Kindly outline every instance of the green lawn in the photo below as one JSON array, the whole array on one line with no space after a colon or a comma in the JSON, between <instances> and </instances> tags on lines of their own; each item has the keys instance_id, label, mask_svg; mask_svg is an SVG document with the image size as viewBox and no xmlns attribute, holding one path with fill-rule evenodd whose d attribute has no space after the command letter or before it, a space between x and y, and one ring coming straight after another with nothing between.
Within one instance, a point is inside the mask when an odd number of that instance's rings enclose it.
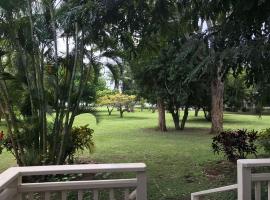
<instances>
[{"instance_id":1,"label":"green lawn","mask_svg":"<svg viewBox=\"0 0 270 200\"><path fill-rule=\"evenodd\" d=\"M100 124L95 124L94 118L89 115L82 115L77 118L76 125L82 125L89 124L95 131L94 139L96 146L95 154L90 155L86 152L80 153L79 156L101 163L145 162L147 165L149 196L149 200L158 200L162 199L167 200L190 199L190 193L201 190L236 182L231 166L221 161L224 157L214 155L211 150L211 139L213 136L208 134L210 126L210 123L204 120L201 112L199 117L195 118L192 112L185 131L174 131L171 118L168 114L168 126L170 131L167 133L162 133L155 130L155 126L157 123L157 113L152 113L149 111L130 113L124 113L124 119L119 118L118 113L114 112L112 116L107 116L106 112L102 111L100 115ZM270 127L270 116L264 116L260 119L259 116L231 114L227 113L225 116L225 128L235 129L240 128L254 129L258 130ZM14 161L11 155L5 153L0 156L0 171L14 164Z\"/></svg>"}]
</instances>

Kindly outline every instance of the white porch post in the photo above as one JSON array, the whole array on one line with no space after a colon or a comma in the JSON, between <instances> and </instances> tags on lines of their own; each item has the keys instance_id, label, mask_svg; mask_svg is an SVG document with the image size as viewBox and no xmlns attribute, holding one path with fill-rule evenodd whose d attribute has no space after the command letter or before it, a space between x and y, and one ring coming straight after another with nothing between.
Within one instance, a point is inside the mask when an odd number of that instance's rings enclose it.
<instances>
[{"instance_id":1,"label":"white porch post","mask_svg":"<svg viewBox=\"0 0 270 200\"><path fill-rule=\"evenodd\" d=\"M138 185L136 191L136 199L139 200L147 200L147 181L146 172L144 171L139 171L141 172L137 172L137 177Z\"/></svg>"},{"instance_id":2,"label":"white porch post","mask_svg":"<svg viewBox=\"0 0 270 200\"><path fill-rule=\"evenodd\" d=\"M22 183L22 177L20 176L19 175L16 182L18 183L16 183L17 187L17 198L16 196L17 200L22 200L22 195L23 194L19 193L18 188Z\"/></svg>"},{"instance_id":3,"label":"white porch post","mask_svg":"<svg viewBox=\"0 0 270 200\"><path fill-rule=\"evenodd\" d=\"M237 165L237 173L238 191L238 200L251 200L252 192L251 193L252 189L251 170L251 168L244 165L245 164L240 161L242 160L238 160Z\"/></svg>"}]
</instances>

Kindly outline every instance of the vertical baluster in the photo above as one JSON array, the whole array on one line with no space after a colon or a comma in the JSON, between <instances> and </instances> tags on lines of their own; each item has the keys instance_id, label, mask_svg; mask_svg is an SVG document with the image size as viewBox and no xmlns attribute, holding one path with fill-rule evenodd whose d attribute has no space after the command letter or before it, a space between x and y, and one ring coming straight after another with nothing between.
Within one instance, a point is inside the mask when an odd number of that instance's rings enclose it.
<instances>
[{"instance_id":1,"label":"vertical baluster","mask_svg":"<svg viewBox=\"0 0 270 200\"><path fill-rule=\"evenodd\" d=\"M66 191L62 191L61 194L61 200L67 200L67 192Z\"/></svg>"},{"instance_id":2,"label":"vertical baluster","mask_svg":"<svg viewBox=\"0 0 270 200\"><path fill-rule=\"evenodd\" d=\"M200 200L200 197L198 196L193 196L192 195L191 200Z\"/></svg>"},{"instance_id":3,"label":"vertical baluster","mask_svg":"<svg viewBox=\"0 0 270 200\"><path fill-rule=\"evenodd\" d=\"M93 200L98 200L99 199L99 195L98 190L94 190L93 193Z\"/></svg>"},{"instance_id":4,"label":"vertical baluster","mask_svg":"<svg viewBox=\"0 0 270 200\"><path fill-rule=\"evenodd\" d=\"M255 182L255 200L261 200L261 182Z\"/></svg>"},{"instance_id":5,"label":"vertical baluster","mask_svg":"<svg viewBox=\"0 0 270 200\"><path fill-rule=\"evenodd\" d=\"M28 194L29 200L34 200L34 196L32 192L31 192Z\"/></svg>"},{"instance_id":6,"label":"vertical baluster","mask_svg":"<svg viewBox=\"0 0 270 200\"><path fill-rule=\"evenodd\" d=\"M45 199L46 200L50 200L50 192L45 192L44 200Z\"/></svg>"},{"instance_id":7,"label":"vertical baluster","mask_svg":"<svg viewBox=\"0 0 270 200\"><path fill-rule=\"evenodd\" d=\"M270 180L268 183L268 200L270 200Z\"/></svg>"},{"instance_id":8,"label":"vertical baluster","mask_svg":"<svg viewBox=\"0 0 270 200\"><path fill-rule=\"evenodd\" d=\"M114 189L110 189L109 194L109 196L110 200L115 200L115 198Z\"/></svg>"},{"instance_id":9,"label":"vertical baluster","mask_svg":"<svg viewBox=\"0 0 270 200\"><path fill-rule=\"evenodd\" d=\"M81 191L78 191L78 200L83 200L83 191L79 190Z\"/></svg>"},{"instance_id":10,"label":"vertical baluster","mask_svg":"<svg viewBox=\"0 0 270 200\"><path fill-rule=\"evenodd\" d=\"M124 200L129 200L129 189L125 189L124 192Z\"/></svg>"},{"instance_id":11,"label":"vertical baluster","mask_svg":"<svg viewBox=\"0 0 270 200\"><path fill-rule=\"evenodd\" d=\"M136 189L130 193L129 198L130 199L135 200L133 199L137 199L137 190Z\"/></svg>"}]
</instances>

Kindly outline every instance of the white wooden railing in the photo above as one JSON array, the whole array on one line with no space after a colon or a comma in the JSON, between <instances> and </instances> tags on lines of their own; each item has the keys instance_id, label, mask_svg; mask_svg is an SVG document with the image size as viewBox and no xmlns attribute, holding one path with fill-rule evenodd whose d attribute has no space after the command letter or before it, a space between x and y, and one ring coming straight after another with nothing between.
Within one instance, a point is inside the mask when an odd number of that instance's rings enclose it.
<instances>
[{"instance_id":1,"label":"white wooden railing","mask_svg":"<svg viewBox=\"0 0 270 200\"><path fill-rule=\"evenodd\" d=\"M142 163L131 163L129 164L101 164L79 165L40 166L36 167L16 167L10 168L1 174L0 175L0 200L29 200L38 199L51 200L58 199L67 200L69 192L73 192L78 200L83 200L87 192L88 196L87 199L89 199L89 195L94 200L116 200L116 194L115 190L121 190L119 194L123 200L147 200L147 190L146 169L146 165ZM109 173L121 173L123 172L127 173L131 172L136 173L136 178L127 179L92 180L74 181L68 181L28 183L23 182L24 177L31 177L36 176L78 174L86 174ZM100 194L101 190L106 190L109 196L103 199ZM59 195L56 197L53 195Z\"/></svg>"},{"instance_id":2,"label":"white wooden railing","mask_svg":"<svg viewBox=\"0 0 270 200\"><path fill-rule=\"evenodd\" d=\"M194 200L200 200L204 197L210 194L222 192L235 191L237 191L237 199L240 200L251 200L253 199L258 200L262 200L262 185L267 185L267 189L268 193L267 195L267 199L270 200L270 173L252 173L252 170L256 168L256 169L264 167L270 167L270 159L246 159L244 160L238 160L237 165L237 184L208 190L203 191L194 193L191 194L191 199ZM264 169L270 171L270 168L266 169ZM263 183L268 183L266 184L261 184ZM254 189L252 188L254 185Z\"/></svg>"}]
</instances>

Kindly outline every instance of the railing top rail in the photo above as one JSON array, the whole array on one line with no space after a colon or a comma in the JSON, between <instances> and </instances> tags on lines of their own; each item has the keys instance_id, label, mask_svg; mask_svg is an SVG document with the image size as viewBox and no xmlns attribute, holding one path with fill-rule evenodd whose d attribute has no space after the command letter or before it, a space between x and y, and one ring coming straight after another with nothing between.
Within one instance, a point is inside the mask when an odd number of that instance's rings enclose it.
<instances>
[{"instance_id":1,"label":"railing top rail","mask_svg":"<svg viewBox=\"0 0 270 200\"><path fill-rule=\"evenodd\" d=\"M209 194L223 192L227 191L236 190L238 187L238 185L236 184L232 185L231 185L217 188L213 189L206 190L194 193L193 193L190 195L194 197L196 196L200 196Z\"/></svg>"},{"instance_id":2,"label":"railing top rail","mask_svg":"<svg viewBox=\"0 0 270 200\"><path fill-rule=\"evenodd\" d=\"M104 180L98 180L82 181L78 181L58 182L53 182L33 183L25 183L20 185L19 187L19 191L22 192L29 192L56 191L63 191L67 190L70 191L74 190L91 189L103 189L110 188L108 189L115 188L129 188L136 187L137 185L137 179L135 178L133 179L124 179Z\"/></svg>"},{"instance_id":3,"label":"railing top rail","mask_svg":"<svg viewBox=\"0 0 270 200\"><path fill-rule=\"evenodd\" d=\"M92 164L72 165L68 165L46 166L40 166L22 167L18 167L21 176L43 175L60 174L84 173L92 173L113 172L138 172L145 171L147 166L143 163L127 163L125 164Z\"/></svg>"},{"instance_id":4,"label":"railing top rail","mask_svg":"<svg viewBox=\"0 0 270 200\"><path fill-rule=\"evenodd\" d=\"M242 160L238 160L237 163L239 165L240 165L244 167L269 167L270 165L270 159L240 159Z\"/></svg>"},{"instance_id":5,"label":"railing top rail","mask_svg":"<svg viewBox=\"0 0 270 200\"><path fill-rule=\"evenodd\" d=\"M5 187L16 179L19 173L17 169L17 167L12 167L8 169L7 170L0 174L0 191L4 189L5 189Z\"/></svg>"},{"instance_id":6,"label":"railing top rail","mask_svg":"<svg viewBox=\"0 0 270 200\"><path fill-rule=\"evenodd\" d=\"M121 164L92 164L72 165L68 165L46 166L41 166L19 167L14 167L10 168L1 174L0 175L0 190L6 189L4 188L18 177L16 176L24 176L45 175L66 174L91 173L114 172L144 172L146 169L146 165L143 163L125 163Z\"/></svg>"}]
</instances>

